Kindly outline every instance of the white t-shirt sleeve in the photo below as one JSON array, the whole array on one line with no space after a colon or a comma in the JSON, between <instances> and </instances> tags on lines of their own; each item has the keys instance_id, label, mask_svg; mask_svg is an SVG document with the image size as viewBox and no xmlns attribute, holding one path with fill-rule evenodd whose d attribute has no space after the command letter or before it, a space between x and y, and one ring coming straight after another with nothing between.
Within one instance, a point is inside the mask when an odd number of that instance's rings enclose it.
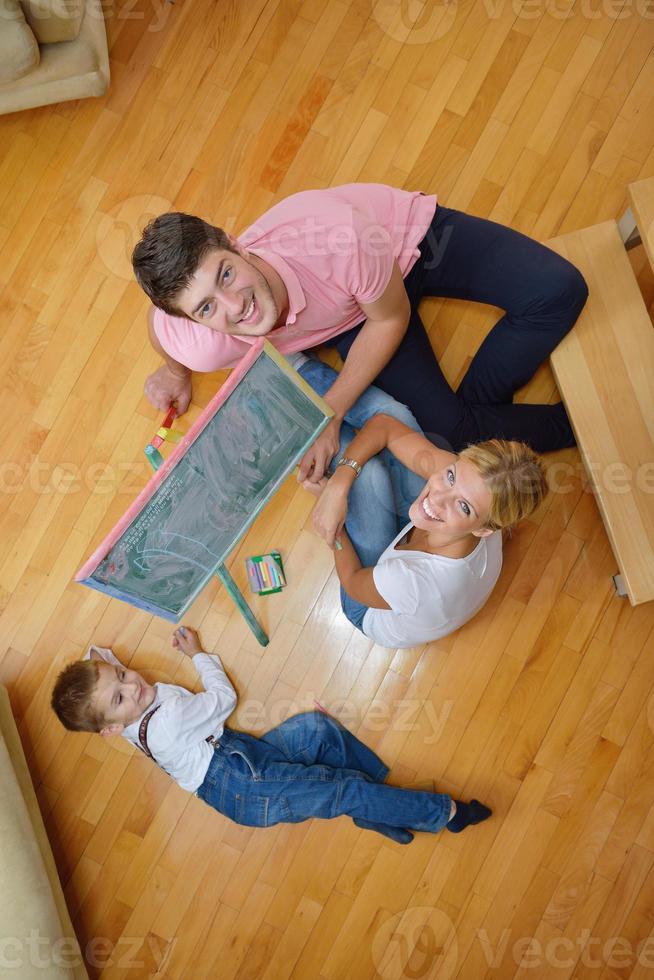
<instances>
[{"instance_id":1,"label":"white t-shirt sleeve","mask_svg":"<svg viewBox=\"0 0 654 980\"><path fill-rule=\"evenodd\" d=\"M201 653L195 655L192 659L206 690L189 696L171 698L164 702L155 729L157 741L166 733L164 737L166 741L174 742L176 752L185 751L196 746L210 735L220 735L225 721L233 711L237 702L236 692L225 672L218 656Z\"/></svg>"},{"instance_id":2,"label":"white t-shirt sleeve","mask_svg":"<svg viewBox=\"0 0 654 980\"><path fill-rule=\"evenodd\" d=\"M373 579L377 590L393 611L405 615L414 615L417 611L426 591L433 592L433 583L418 570L412 563L401 558L394 558L391 560L379 562L373 569Z\"/></svg>"},{"instance_id":3,"label":"white t-shirt sleeve","mask_svg":"<svg viewBox=\"0 0 654 980\"><path fill-rule=\"evenodd\" d=\"M213 702L215 706L212 716L214 724L222 724L234 710L237 702L236 692L223 667L220 657L216 654L198 653L193 658L193 662L205 688L204 694L194 695L193 700L199 697L204 699L203 703L207 705Z\"/></svg>"}]
</instances>

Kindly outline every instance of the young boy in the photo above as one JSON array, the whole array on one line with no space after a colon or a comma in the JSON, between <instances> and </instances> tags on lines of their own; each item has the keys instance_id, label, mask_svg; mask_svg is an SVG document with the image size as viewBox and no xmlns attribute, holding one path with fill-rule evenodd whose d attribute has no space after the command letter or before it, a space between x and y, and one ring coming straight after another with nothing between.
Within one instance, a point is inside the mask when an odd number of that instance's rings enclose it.
<instances>
[{"instance_id":1,"label":"young boy","mask_svg":"<svg viewBox=\"0 0 654 980\"><path fill-rule=\"evenodd\" d=\"M51 705L66 729L122 736L145 752L183 787L238 824L263 827L283 822L298 822L314 817L331 818L347 813L357 826L376 831L401 844L413 840L411 830L438 832L444 827L455 833L488 818L492 811L475 800L466 805L445 795L397 788L383 784L389 770L378 757L335 720L320 712L308 712L292 717L260 738L228 729L223 725L236 706L237 696L218 656L203 652L196 631L180 626L174 633L172 645L192 659L206 690L196 695L174 684L158 683L151 687L137 672L124 667L108 649L91 646L84 659L68 665L56 678Z\"/></svg>"}]
</instances>

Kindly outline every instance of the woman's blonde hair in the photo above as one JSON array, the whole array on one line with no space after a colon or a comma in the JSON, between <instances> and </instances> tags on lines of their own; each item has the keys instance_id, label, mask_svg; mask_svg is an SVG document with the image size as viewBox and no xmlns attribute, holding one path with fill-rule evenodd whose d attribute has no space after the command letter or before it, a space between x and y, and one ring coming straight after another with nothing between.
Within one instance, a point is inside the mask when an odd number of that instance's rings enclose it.
<instances>
[{"instance_id":1,"label":"woman's blonde hair","mask_svg":"<svg viewBox=\"0 0 654 980\"><path fill-rule=\"evenodd\" d=\"M544 499L548 488L542 463L536 454L524 443L498 439L494 439L469 446L460 453L460 457L468 460L477 470L491 491L491 500L488 519L484 526L493 530L512 527L524 518L530 516Z\"/></svg>"}]
</instances>

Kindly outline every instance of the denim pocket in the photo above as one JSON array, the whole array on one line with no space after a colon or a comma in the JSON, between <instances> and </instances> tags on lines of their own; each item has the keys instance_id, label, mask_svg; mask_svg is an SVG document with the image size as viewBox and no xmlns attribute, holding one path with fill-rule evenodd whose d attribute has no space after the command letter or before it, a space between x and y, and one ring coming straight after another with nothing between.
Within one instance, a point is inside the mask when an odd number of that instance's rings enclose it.
<instances>
[{"instance_id":1,"label":"denim pocket","mask_svg":"<svg viewBox=\"0 0 654 980\"><path fill-rule=\"evenodd\" d=\"M258 781L259 777L252 763L245 753L236 749L229 749L228 752L229 756L233 757L237 757L241 759L245 765L249 774L253 780Z\"/></svg>"},{"instance_id":2,"label":"denim pocket","mask_svg":"<svg viewBox=\"0 0 654 980\"><path fill-rule=\"evenodd\" d=\"M268 827L284 822L291 822L292 816L286 798L282 796L261 796L234 794L234 819L236 823L247 826L256 827Z\"/></svg>"}]
</instances>

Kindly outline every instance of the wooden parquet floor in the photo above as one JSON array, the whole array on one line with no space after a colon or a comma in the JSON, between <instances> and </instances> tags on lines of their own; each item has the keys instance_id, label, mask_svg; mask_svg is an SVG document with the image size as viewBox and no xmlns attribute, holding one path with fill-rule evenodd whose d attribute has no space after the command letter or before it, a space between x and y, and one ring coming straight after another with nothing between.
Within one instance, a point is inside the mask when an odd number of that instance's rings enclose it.
<instances>
[{"instance_id":1,"label":"wooden parquet floor","mask_svg":"<svg viewBox=\"0 0 654 980\"><path fill-rule=\"evenodd\" d=\"M265 651L257 645L221 589L212 586L196 601L190 621L224 660L241 695L235 725L258 732L318 700L384 755L395 783L435 786L492 804L494 819L461 837L419 835L409 848L392 845L342 819L257 831L228 824L125 745L64 732L49 710L50 683L61 666L94 639L154 677L195 684L191 668L171 651L169 625L71 583L73 573L149 477L142 450L159 420L142 395L143 378L158 364L145 336L146 301L130 275L129 254L146 219L169 208L192 211L238 232L276 200L297 190L355 180L378 181L438 193L443 203L501 221L542 239L615 216L624 210L626 182L654 174L654 9L636 0L425 2L402 0L192 0L105 3L113 78L108 96L0 118L0 273L2 396L0 607L0 680L8 686L68 901L93 976L234 980L448 978L646 978L654 973L654 603L633 608L612 593L613 558L574 450L549 458L558 492L509 540L501 582L483 612L452 637L419 649L396 651L372 647L341 615L330 555L310 530L311 498L289 481L257 522L233 560L234 575L244 585L243 556L275 546L283 550L290 587L256 607L273 640ZM457 380L493 320L493 311L466 303L429 301L423 305L432 340L450 379ZM543 367L525 394L535 400L556 397L551 374ZM223 378L199 377L187 426ZM630 254L649 303L654 293L652 275L639 248Z\"/></svg>"}]
</instances>

